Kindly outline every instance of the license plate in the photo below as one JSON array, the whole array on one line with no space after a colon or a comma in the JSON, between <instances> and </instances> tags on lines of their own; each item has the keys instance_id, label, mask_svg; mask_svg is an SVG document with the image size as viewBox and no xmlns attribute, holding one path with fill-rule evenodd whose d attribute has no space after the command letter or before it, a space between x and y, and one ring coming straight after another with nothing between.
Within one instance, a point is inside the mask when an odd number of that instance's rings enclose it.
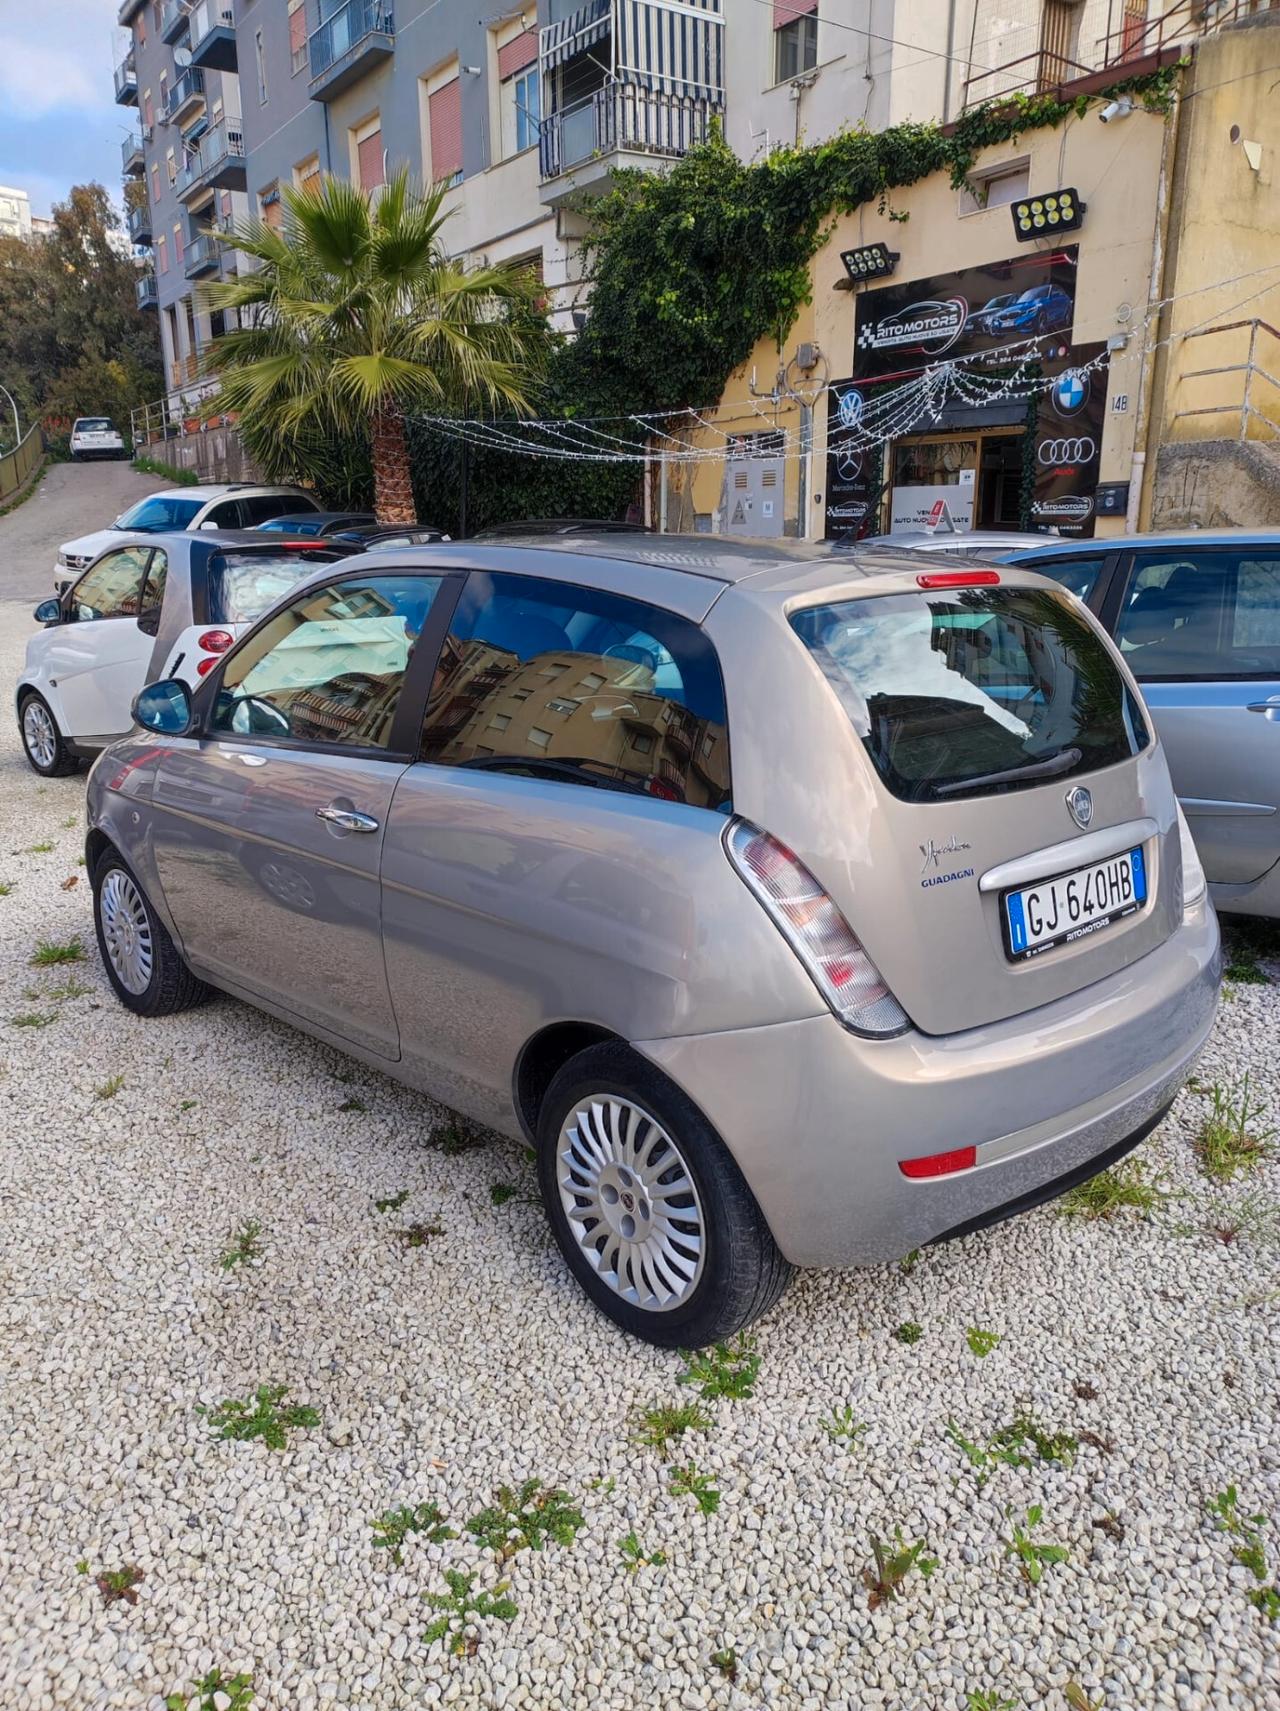
<instances>
[{"instance_id":1,"label":"license plate","mask_svg":"<svg viewBox=\"0 0 1280 1711\"><path fill-rule=\"evenodd\" d=\"M1004 893L1003 900L1008 953L1013 960L1022 960L1100 931L1141 907L1148 895L1143 849L1135 849L1028 887Z\"/></svg>"}]
</instances>

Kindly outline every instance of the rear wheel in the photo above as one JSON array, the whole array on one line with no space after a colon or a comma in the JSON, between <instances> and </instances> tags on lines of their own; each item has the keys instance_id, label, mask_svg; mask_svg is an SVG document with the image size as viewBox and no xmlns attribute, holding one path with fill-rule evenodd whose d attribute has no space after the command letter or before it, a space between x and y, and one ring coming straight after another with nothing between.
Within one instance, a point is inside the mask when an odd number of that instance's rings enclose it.
<instances>
[{"instance_id":1,"label":"rear wheel","mask_svg":"<svg viewBox=\"0 0 1280 1711\"><path fill-rule=\"evenodd\" d=\"M751 1323L778 1300L792 1275L753 1196L723 1142L683 1092L627 1047L605 1043L576 1055L555 1076L542 1103L538 1127L540 1187L548 1218L568 1266L596 1306L623 1329L659 1346L691 1348L726 1338Z\"/></svg>"},{"instance_id":2,"label":"rear wheel","mask_svg":"<svg viewBox=\"0 0 1280 1711\"><path fill-rule=\"evenodd\" d=\"M170 1015L199 1003L210 995L211 989L191 972L135 877L118 853L109 849L94 870L94 920L99 948L110 983L123 1005L141 1016Z\"/></svg>"},{"instance_id":3,"label":"rear wheel","mask_svg":"<svg viewBox=\"0 0 1280 1711\"><path fill-rule=\"evenodd\" d=\"M79 762L67 749L52 713L43 697L33 691L22 697L19 707L19 724L24 751L32 769L44 777L64 776L77 771Z\"/></svg>"}]
</instances>

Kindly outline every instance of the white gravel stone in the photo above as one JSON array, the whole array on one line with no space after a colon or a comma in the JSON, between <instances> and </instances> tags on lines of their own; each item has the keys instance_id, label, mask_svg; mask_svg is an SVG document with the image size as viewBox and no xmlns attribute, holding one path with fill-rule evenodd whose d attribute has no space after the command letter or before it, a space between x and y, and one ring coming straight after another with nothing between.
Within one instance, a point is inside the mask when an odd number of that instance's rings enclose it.
<instances>
[{"instance_id":1,"label":"white gravel stone","mask_svg":"<svg viewBox=\"0 0 1280 1711\"><path fill-rule=\"evenodd\" d=\"M1251 1580L1204 1514L1206 1499L1235 1482L1243 1510L1267 1513L1270 1573L1280 1575L1280 1351L1276 1245L1187 1234L1216 1202L1280 1201L1280 1165L1226 1190L1207 1186L1190 1150L1205 1098L1188 1090L1144 1151L1178 1195L1152 1217L1084 1226L1045 1210L894 1268L803 1276L759 1332L762 1369L754 1401L713 1403L714 1432L677 1446L721 1487L718 1515L669 1494L664 1460L631 1444L631 1415L658 1399L682 1400L679 1358L628 1341L591 1310L565 1274L536 1207L490 1205L488 1186L527 1169L505 1142L450 1160L427 1145L439 1111L374 1073L230 1000L147 1024L113 1002L96 959L79 830L84 777L41 782L24 766L10 718L0 738L0 1049L0 1706L6 1711L154 1710L213 1668L253 1673L256 1711L400 1711L412 1707L754 1707L961 1711L976 1689L1059 1711L1072 1678L1110 1711L1280 1711L1280 1632L1246 1602ZM431 1548L410 1536L401 1569L371 1543L370 1522L390 1506L436 1500L457 1526L506 1484L529 1475L569 1489L587 1518L575 1545L522 1553L506 1566L517 1619L480 1624L472 1656L423 1645L424 1603L455 1565L493 1587L493 1560L466 1539ZM1235 988L1198 1073L1206 1081L1249 1073L1264 1127L1280 1124L1280 985ZM1026 1404L1052 1428L1096 1434L1071 1467L998 1468L984 1489L944 1434L948 1419L982 1440ZM283 1452L211 1439L194 1408L278 1382L324 1415ZM940 1561L896 1603L871 1612L862 1581L870 1540L899 1526ZM1008 1519L1042 1503L1040 1538L1072 1552L1031 1589L1004 1555ZM228 1276L217 1260L243 1218L262 1223L263 1263ZM73 969L30 969L35 939L80 934L89 954ZM8 700L30 613L0 609L0 677ZM105 1606L79 1561L93 1572L137 1564L138 1603ZM869 1429L853 1451L831 1444L819 1422L847 1402ZM667 1565L629 1573L617 1546L631 1528ZM414 1220L441 1222L444 1235L412 1252L393 1233ZM967 1325L1000 1331L1003 1341L981 1361L965 1345ZM925 1327L921 1343L904 1348L889 1333L908 1318ZM14 1028L12 1017L35 1008L55 1015L47 1028ZM372 1200L407 1187L403 1211L380 1216ZM732 1687L710 1659L731 1646L739 1659ZM90 989L78 999L48 996L71 972ZM126 1080L110 1101L93 1093L114 1072ZM1124 1536L1097 1529L1110 1511Z\"/></svg>"}]
</instances>

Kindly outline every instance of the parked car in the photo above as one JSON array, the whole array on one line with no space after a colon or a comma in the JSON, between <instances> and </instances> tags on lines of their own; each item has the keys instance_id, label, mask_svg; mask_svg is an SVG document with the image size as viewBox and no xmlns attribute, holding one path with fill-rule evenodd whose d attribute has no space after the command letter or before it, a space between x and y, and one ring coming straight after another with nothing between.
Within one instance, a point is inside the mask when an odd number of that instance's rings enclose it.
<instances>
[{"instance_id":1,"label":"parked car","mask_svg":"<svg viewBox=\"0 0 1280 1711\"><path fill-rule=\"evenodd\" d=\"M926 530L910 530L895 533L873 536L854 542L836 541L832 543L836 548L853 547L860 551L868 549L894 551L908 550L980 557L983 562L1001 563L1058 540L1058 536L1025 532L989 530L973 530L939 533Z\"/></svg>"},{"instance_id":2,"label":"parked car","mask_svg":"<svg viewBox=\"0 0 1280 1711\"><path fill-rule=\"evenodd\" d=\"M109 417L83 417L75 419L69 438L69 449L72 462L92 458L122 459L126 454L123 436Z\"/></svg>"},{"instance_id":3,"label":"parked car","mask_svg":"<svg viewBox=\"0 0 1280 1711\"><path fill-rule=\"evenodd\" d=\"M993 317L999 312L1010 307L1017 301L1018 293L1012 292L997 295L988 300L983 306L970 312L968 320L968 330L983 333L991 333Z\"/></svg>"},{"instance_id":4,"label":"parked car","mask_svg":"<svg viewBox=\"0 0 1280 1711\"><path fill-rule=\"evenodd\" d=\"M335 532L329 539L355 550L368 550L417 545L427 545L450 539L448 535L430 525L412 525L367 523L344 528Z\"/></svg>"},{"instance_id":5,"label":"parked car","mask_svg":"<svg viewBox=\"0 0 1280 1711\"><path fill-rule=\"evenodd\" d=\"M610 520L563 518L545 519L522 519L485 528L475 532L471 538L479 541L550 535L571 535L613 533L632 534L649 532L642 523L614 519Z\"/></svg>"},{"instance_id":6,"label":"parked car","mask_svg":"<svg viewBox=\"0 0 1280 1711\"><path fill-rule=\"evenodd\" d=\"M68 772L130 728L132 700L141 687L156 678L180 676L194 687L256 617L317 566L342 557L313 540L288 541L247 531L120 535L61 596L41 602L33 615L43 628L29 639L16 694L18 722L26 757L34 770L48 777Z\"/></svg>"},{"instance_id":7,"label":"parked car","mask_svg":"<svg viewBox=\"0 0 1280 1711\"><path fill-rule=\"evenodd\" d=\"M1280 530L1189 531L1057 542L1036 552L1033 567L1065 584L1092 609L1113 636L1145 695L1168 757L1170 771L1220 909L1280 919Z\"/></svg>"},{"instance_id":8,"label":"parked car","mask_svg":"<svg viewBox=\"0 0 1280 1711\"><path fill-rule=\"evenodd\" d=\"M119 542L120 533L154 534L185 530L253 528L273 516L319 509L314 500L301 490L284 487L265 487L248 484L224 484L220 485L177 487L151 494L132 505L107 528L65 543L59 549L54 570L54 589L59 593L102 552Z\"/></svg>"},{"instance_id":9,"label":"parked car","mask_svg":"<svg viewBox=\"0 0 1280 1711\"><path fill-rule=\"evenodd\" d=\"M260 532L276 532L297 535L313 535L326 536L339 531L376 523L370 512L329 512L316 510L312 512L292 512L271 518L257 526Z\"/></svg>"},{"instance_id":10,"label":"parked car","mask_svg":"<svg viewBox=\"0 0 1280 1711\"><path fill-rule=\"evenodd\" d=\"M991 333L1017 332L1040 333L1053 331L1070 325L1073 314L1073 301L1071 295L1057 284L1048 283L1031 287L1024 291L1011 304L992 312L987 321L985 330Z\"/></svg>"},{"instance_id":11,"label":"parked car","mask_svg":"<svg viewBox=\"0 0 1280 1711\"><path fill-rule=\"evenodd\" d=\"M343 562L296 589L228 652L193 694L182 679L150 685L135 704L140 732L107 750L89 778L87 854L101 955L119 1000L141 1016L168 1014L221 986L536 1149L543 1204L569 1269L597 1306L626 1329L663 1345L692 1346L731 1334L777 1300L793 1268L887 1260L1034 1205L1121 1157L1160 1121L1214 1019L1220 959L1216 921L1143 704L1120 658L1080 605L1031 571L924 567L918 555L844 560L806 544L600 535L504 546L462 542Z\"/></svg>"}]
</instances>

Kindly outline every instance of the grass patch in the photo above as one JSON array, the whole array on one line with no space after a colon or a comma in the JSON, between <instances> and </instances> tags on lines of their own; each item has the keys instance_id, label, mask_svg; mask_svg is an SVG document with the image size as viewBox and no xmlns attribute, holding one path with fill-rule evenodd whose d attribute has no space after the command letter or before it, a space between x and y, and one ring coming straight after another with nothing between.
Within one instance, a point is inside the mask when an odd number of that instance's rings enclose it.
<instances>
[{"instance_id":1,"label":"grass patch","mask_svg":"<svg viewBox=\"0 0 1280 1711\"><path fill-rule=\"evenodd\" d=\"M132 466L135 471L153 475L170 481L179 486L193 486L199 484L200 476L196 471L173 465L146 455L140 455L133 458Z\"/></svg>"},{"instance_id":2,"label":"grass patch","mask_svg":"<svg viewBox=\"0 0 1280 1711\"><path fill-rule=\"evenodd\" d=\"M1022 1522L1013 1521L1013 1510L1006 1508L1006 1517L1012 1521L1012 1537L1005 1542L1005 1557L1016 1559L1023 1578L1032 1587L1040 1584L1045 1568L1066 1562L1070 1554L1068 1547L1056 1544L1038 1543L1031 1536L1043 1521L1043 1511L1041 1505L1033 1505L1027 1511Z\"/></svg>"},{"instance_id":3,"label":"grass patch","mask_svg":"<svg viewBox=\"0 0 1280 1711\"><path fill-rule=\"evenodd\" d=\"M407 1248L418 1249L426 1246L433 1238L443 1235L443 1226L438 1223L418 1223L399 1229L396 1233Z\"/></svg>"},{"instance_id":4,"label":"grass patch","mask_svg":"<svg viewBox=\"0 0 1280 1711\"><path fill-rule=\"evenodd\" d=\"M699 1473L696 1465L692 1462L683 1467L674 1467L670 1469L669 1489L672 1495L688 1495L693 1497L701 1513L708 1515L716 1513L720 1507L721 1493L710 1478Z\"/></svg>"},{"instance_id":5,"label":"grass patch","mask_svg":"<svg viewBox=\"0 0 1280 1711\"><path fill-rule=\"evenodd\" d=\"M660 1404L645 1409L638 1415L631 1441L640 1447L651 1448L665 1454L670 1443L688 1431L708 1432L713 1424L712 1418L700 1402L677 1404Z\"/></svg>"},{"instance_id":6,"label":"grass patch","mask_svg":"<svg viewBox=\"0 0 1280 1711\"><path fill-rule=\"evenodd\" d=\"M1273 982L1260 964L1263 960L1280 962L1280 924L1259 918L1238 917L1222 922L1225 958L1223 978L1237 985L1267 985Z\"/></svg>"},{"instance_id":7,"label":"grass patch","mask_svg":"<svg viewBox=\"0 0 1280 1711\"><path fill-rule=\"evenodd\" d=\"M838 1409L833 1407L830 1415L820 1420L820 1426L830 1440L850 1450L858 1446L868 1428L866 1423L856 1418L851 1407L847 1405Z\"/></svg>"},{"instance_id":8,"label":"grass patch","mask_svg":"<svg viewBox=\"0 0 1280 1711\"><path fill-rule=\"evenodd\" d=\"M122 1089L125 1084L125 1077L121 1072L112 1076L94 1090L94 1098L99 1101L105 1101L114 1098Z\"/></svg>"},{"instance_id":9,"label":"grass patch","mask_svg":"<svg viewBox=\"0 0 1280 1711\"><path fill-rule=\"evenodd\" d=\"M985 1358L998 1346L1002 1339L999 1333L974 1327L968 1327L965 1334L968 1347L977 1358Z\"/></svg>"},{"instance_id":10,"label":"grass patch","mask_svg":"<svg viewBox=\"0 0 1280 1711\"><path fill-rule=\"evenodd\" d=\"M110 1605L119 1600L135 1606L138 1601L137 1587L145 1578L143 1572L135 1565L129 1565L121 1569L104 1571L96 1574L94 1583L101 1594L105 1604Z\"/></svg>"},{"instance_id":11,"label":"grass patch","mask_svg":"<svg viewBox=\"0 0 1280 1711\"><path fill-rule=\"evenodd\" d=\"M919 1342L923 1336L923 1328L918 1322L909 1321L901 1324L892 1331L893 1338L904 1345L910 1346Z\"/></svg>"},{"instance_id":12,"label":"grass patch","mask_svg":"<svg viewBox=\"0 0 1280 1711\"><path fill-rule=\"evenodd\" d=\"M368 1111L367 1105L358 1097L352 1096L341 1102L337 1107L338 1113L364 1113Z\"/></svg>"},{"instance_id":13,"label":"grass patch","mask_svg":"<svg viewBox=\"0 0 1280 1711\"><path fill-rule=\"evenodd\" d=\"M212 1408L197 1406L196 1411L219 1438L234 1441L261 1440L269 1449L283 1450L287 1447L289 1430L317 1428L321 1422L320 1411L306 1404L283 1404L288 1392L286 1386L259 1385L251 1400L228 1399Z\"/></svg>"},{"instance_id":14,"label":"grass patch","mask_svg":"<svg viewBox=\"0 0 1280 1711\"><path fill-rule=\"evenodd\" d=\"M1272 1153L1270 1142L1277 1132L1274 1128L1256 1132L1252 1126L1265 1109L1265 1105L1251 1100L1249 1072L1240 1081L1225 1087L1215 1082L1209 1090L1212 1110L1202 1124L1194 1144L1202 1171L1214 1181L1229 1182L1237 1176L1254 1170Z\"/></svg>"},{"instance_id":15,"label":"grass patch","mask_svg":"<svg viewBox=\"0 0 1280 1711\"><path fill-rule=\"evenodd\" d=\"M485 1136L483 1132L460 1118L455 1118L433 1130L428 1138L427 1145L444 1153L446 1157L456 1157L485 1146Z\"/></svg>"},{"instance_id":16,"label":"grass patch","mask_svg":"<svg viewBox=\"0 0 1280 1711\"><path fill-rule=\"evenodd\" d=\"M16 1014L11 1020L11 1026L18 1028L42 1028L48 1026L57 1019L55 1012L26 1011Z\"/></svg>"},{"instance_id":17,"label":"grass patch","mask_svg":"<svg viewBox=\"0 0 1280 1711\"><path fill-rule=\"evenodd\" d=\"M230 1244L220 1257L219 1264L221 1270L229 1272L240 1266L254 1263L263 1257L263 1250L260 1240L262 1226L257 1219L246 1219L239 1225L230 1240Z\"/></svg>"},{"instance_id":18,"label":"grass patch","mask_svg":"<svg viewBox=\"0 0 1280 1711\"><path fill-rule=\"evenodd\" d=\"M29 960L30 967L49 967L85 961L85 952L83 942L79 935L63 943L40 939Z\"/></svg>"},{"instance_id":19,"label":"grass patch","mask_svg":"<svg viewBox=\"0 0 1280 1711\"><path fill-rule=\"evenodd\" d=\"M1132 1208L1148 1216L1169 1194L1149 1178L1144 1164L1130 1160L1113 1169L1105 1169L1069 1190L1058 1202L1059 1215L1087 1220L1110 1219L1123 1210Z\"/></svg>"},{"instance_id":20,"label":"grass patch","mask_svg":"<svg viewBox=\"0 0 1280 1711\"><path fill-rule=\"evenodd\" d=\"M44 841L27 847L17 853L26 854L40 854L49 853L53 851L55 847L54 841Z\"/></svg>"},{"instance_id":21,"label":"grass patch","mask_svg":"<svg viewBox=\"0 0 1280 1711\"><path fill-rule=\"evenodd\" d=\"M635 1573L642 1567L649 1566L658 1567L665 1566L666 1558L663 1552L646 1553L636 1533L632 1529L620 1543L619 1549L630 1573Z\"/></svg>"},{"instance_id":22,"label":"grass patch","mask_svg":"<svg viewBox=\"0 0 1280 1711\"><path fill-rule=\"evenodd\" d=\"M728 1399L751 1399L762 1360L755 1350L755 1338L743 1336L731 1343L718 1343L711 1351L681 1352L687 1368L677 1378L677 1383L697 1386L700 1394L705 1400Z\"/></svg>"},{"instance_id":23,"label":"grass patch","mask_svg":"<svg viewBox=\"0 0 1280 1711\"><path fill-rule=\"evenodd\" d=\"M73 975L57 985L48 988L48 996L59 1002L71 1000L90 995L93 988Z\"/></svg>"},{"instance_id":24,"label":"grass patch","mask_svg":"<svg viewBox=\"0 0 1280 1711\"><path fill-rule=\"evenodd\" d=\"M568 1492L558 1488L545 1488L537 1478L530 1478L518 1488L503 1486L498 1489L494 1502L480 1511L466 1523L466 1529L478 1542L495 1553L500 1561L505 1561L524 1548L541 1551L548 1541L563 1545L570 1545L584 1521L581 1512L569 1499Z\"/></svg>"},{"instance_id":25,"label":"grass patch","mask_svg":"<svg viewBox=\"0 0 1280 1711\"><path fill-rule=\"evenodd\" d=\"M373 1523L373 1547L387 1549L396 1565L402 1565L404 1544L411 1535L422 1535L428 1544L437 1544L458 1538L457 1533L445 1524L445 1518L435 1502L425 1502L412 1507L402 1506L387 1511Z\"/></svg>"},{"instance_id":26,"label":"grass patch","mask_svg":"<svg viewBox=\"0 0 1280 1711\"><path fill-rule=\"evenodd\" d=\"M399 1209L407 1202L411 1190L405 1189L393 1195L373 1200L375 1208L380 1214Z\"/></svg>"},{"instance_id":27,"label":"grass patch","mask_svg":"<svg viewBox=\"0 0 1280 1711\"><path fill-rule=\"evenodd\" d=\"M0 881L0 897L5 897L11 894L14 888L11 883Z\"/></svg>"},{"instance_id":28,"label":"grass patch","mask_svg":"<svg viewBox=\"0 0 1280 1711\"><path fill-rule=\"evenodd\" d=\"M717 1651L711 1654L711 1663L731 1686L737 1682L739 1670L738 1658L735 1648L729 1647Z\"/></svg>"},{"instance_id":29,"label":"grass patch","mask_svg":"<svg viewBox=\"0 0 1280 1711\"><path fill-rule=\"evenodd\" d=\"M1280 1205L1263 1194L1248 1194L1238 1201L1215 1201L1206 1207L1200 1231L1227 1246L1243 1241L1255 1246L1268 1246L1280 1243Z\"/></svg>"}]
</instances>

